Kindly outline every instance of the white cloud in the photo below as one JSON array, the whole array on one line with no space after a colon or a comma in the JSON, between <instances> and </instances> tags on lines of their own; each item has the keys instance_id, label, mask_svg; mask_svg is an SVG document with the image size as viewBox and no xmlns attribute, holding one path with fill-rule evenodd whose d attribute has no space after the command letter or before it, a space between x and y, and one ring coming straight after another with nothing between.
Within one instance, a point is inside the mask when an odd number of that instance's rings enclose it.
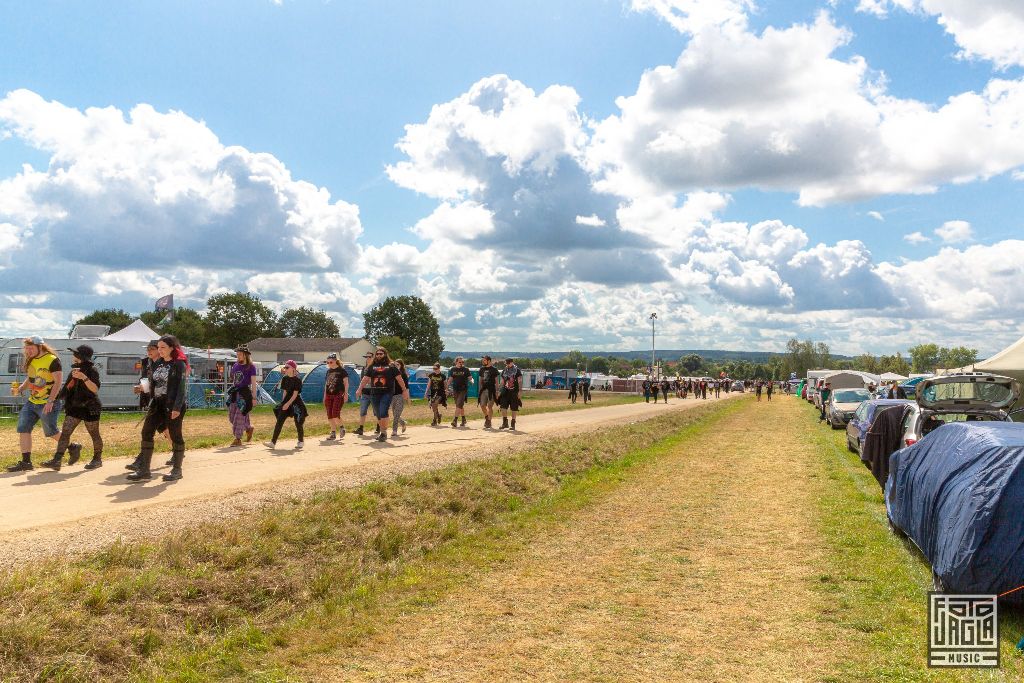
<instances>
[{"instance_id":1,"label":"white cloud","mask_svg":"<svg viewBox=\"0 0 1024 683\"><path fill-rule=\"evenodd\" d=\"M606 225L605 221L596 215L582 216L577 215L575 220L578 225L584 225L594 227L602 227Z\"/></svg>"},{"instance_id":2,"label":"white cloud","mask_svg":"<svg viewBox=\"0 0 1024 683\"><path fill-rule=\"evenodd\" d=\"M248 244L251 248L245 257L284 268L348 270L354 246L361 229L357 206L332 200L327 190L293 178L283 164L271 155L222 145L205 124L179 112L160 113L144 103L132 108L127 117L115 107L78 110L19 89L0 100L0 127L30 146L52 156L45 172L27 168L12 178L0 180L0 219L34 232L33 247L46 249L55 258L109 268L196 266L236 267L240 258L237 250L220 248L224 244ZM162 238L157 250L141 234Z\"/></svg>"},{"instance_id":3,"label":"white cloud","mask_svg":"<svg viewBox=\"0 0 1024 683\"><path fill-rule=\"evenodd\" d=\"M961 220L946 221L943 225L935 229L935 234L945 243L950 244L968 241L973 238L973 233L972 228L969 222Z\"/></svg>"},{"instance_id":4,"label":"white cloud","mask_svg":"<svg viewBox=\"0 0 1024 683\"><path fill-rule=\"evenodd\" d=\"M937 17L938 22L954 39L961 50L958 56L969 59L978 58L991 61L999 68L1024 65L1024 5L1018 0L860 0L857 11L866 11L883 17L891 5L907 11L923 13Z\"/></svg>"},{"instance_id":5,"label":"white cloud","mask_svg":"<svg viewBox=\"0 0 1024 683\"><path fill-rule=\"evenodd\" d=\"M904 235L903 240L911 244L917 245L929 242L932 240L920 231L916 231L911 233Z\"/></svg>"},{"instance_id":6,"label":"white cloud","mask_svg":"<svg viewBox=\"0 0 1024 683\"><path fill-rule=\"evenodd\" d=\"M884 215L877 211L870 211L866 213L870 217L880 222L884 222L885 220Z\"/></svg>"},{"instance_id":7,"label":"white cloud","mask_svg":"<svg viewBox=\"0 0 1024 683\"><path fill-rule=\"evenodd\" d=\"M822 12L814 22L781 29L770 27L758 35L745 31L704 30L692 38L674 65L654 68L643 75L635 94L617 99L621 112L598 123L588 152L588 168L603 175L598 188L632 197L710 189L755 188L798 192L800 205L820 205L887 194L933 192L942 184L984 179L1018 168L1024 161L1024 80L992 80L982 91L960 93L939 106L893 96L887 92L884 75L871 70L862 56L837 57L836 52L847 45L852 35Z\"/></svg>"},{"instance_id":8,"label":"white cloud","mask_svg":"<svg viewBox=\"0 0 1024 683\"><path fill-rule=\"evenodd\" d=\"M746 28L748 12L753 11L756 7L753 0L632 0L632 10L640 12L651 12L659 16L679 32L687 34L696 34L708 28L723 30L742 30Z\"/></svg>"}]
</instances>

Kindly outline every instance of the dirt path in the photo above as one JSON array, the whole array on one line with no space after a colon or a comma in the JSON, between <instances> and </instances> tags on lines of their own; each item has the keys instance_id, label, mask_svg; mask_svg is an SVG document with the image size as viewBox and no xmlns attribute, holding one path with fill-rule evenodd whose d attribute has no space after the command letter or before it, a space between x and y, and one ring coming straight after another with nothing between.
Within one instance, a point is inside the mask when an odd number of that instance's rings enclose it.
<instances>
[{"instance_id":1,"label":"dirt path","mask_svg":"<svg viewBox=\"0 0 1024 683\"><path fill-rule=\"evenodd\" d=\"M630 474L628 481L604 498L566 520L513 563L485 574L426 610L403 616L351 650L338 652L334 666L318 666L318 680L393 680L792 681L820 680L837 645L817 618L820 605L813 587L822 546L811 519L816 482L813 458L778 439L788 423L807 419L794 399L752 404L719 422L712 440L697 448L683 447Z\"/></svg>"},{"instance_id":2,"label":"dirt path","mask_svg":"<svg viewBox=\"0 0 1024 683\"><path fill-rule=\"evenodd\" d=\"M127 483L122 463L115 460L95 471L84 471L81 463L58 472L38 469L28 474L0 474L0 542L6 551L0 555L0 566L15 564L31 558L89 550L122 538L128 540L155 536L182 525L225 519L271 503L334 488L357 486L367 482L527 447L542 439L658 415L667 410L687 409L703 402L677 400L667 405L629 404L523 416L517 433L482 430L482 421L470 421L467 429L412 427L402 437L380 444L368 437L346 436L342 442L309 440L302 452L290 449L295 443L282 440L273 453L261 445L188 451L185 463L185 479L169 484L157 478L145 484ZM153 457L161 473L166 455Z\"/></svg>"}]
</instances>

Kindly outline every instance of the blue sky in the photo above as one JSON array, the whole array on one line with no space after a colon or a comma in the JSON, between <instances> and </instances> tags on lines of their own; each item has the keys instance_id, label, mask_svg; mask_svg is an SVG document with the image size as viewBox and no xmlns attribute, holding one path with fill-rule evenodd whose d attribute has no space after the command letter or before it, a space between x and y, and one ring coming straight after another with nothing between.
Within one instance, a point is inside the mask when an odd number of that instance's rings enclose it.
<instances>
[{"instance_id":1,"label":"blue sky","mask_svg":"<svg viewBox=\"0 0 1024 683\"><path fill-rule=\"evenodd\" d=\"M504 3L239 0L213 3L43 2L0 4L0 191L0 244L12 247L0 275L0 332L60 331L85 310L108 305L140 310L166 288L196 308L213 292L240 288L256 291L276 308L305 304L321 306L354 332L364 309L390 293L418 293L438 311L447 347L642 349L647 308L660 310L672 346L780 349L791 335L827 340L836 351L891 353L923 340L975 346L990 354L1024 333L1020 307L1006 292L1021 278L1024 149L1013 132L1024 125L1023 10L1007 0L980 9L966 0L575 0ZM138 263L145 251L120 242L146 233L153 226L174 227L182 245L151 263ZM58 284L25 284L33 260L16 247L28 237L47 241ZM57 240L84 234L116 242L112 248L72 249ZM235 259L205 252L214 241ZM113 107L123 121L88 110Z\"/></svg>"}]
</instances>

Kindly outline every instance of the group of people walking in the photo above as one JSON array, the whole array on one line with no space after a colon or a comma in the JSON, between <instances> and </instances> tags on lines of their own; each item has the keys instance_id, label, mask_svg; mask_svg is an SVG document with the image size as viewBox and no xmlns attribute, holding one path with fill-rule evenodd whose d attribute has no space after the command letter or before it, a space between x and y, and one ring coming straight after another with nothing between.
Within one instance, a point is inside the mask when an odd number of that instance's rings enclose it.
<instances>
[{"instance_id":1,"label":"group of people walking","mask_svg":"<svg viewBox=\"0 0 1024 683\"><path fill-rule=\"evenodd\" d=\"M102 467L103 442L99 425L101 416L100 375L93 363L93 348L83 344L71 350L74 363L66 379L57 352L37 336L24 339L22 367L26 380L12 383L12 395L26 395L17 424L22 460L8 468L9 473L32 471L32 431L40 423L45 437L54 440L54 456L40 465L58 471L65 465L74 465L81 457L84 445L70 440L82 423L92 440L93 454L85 469ZM147 344L147 357L142 359L139 383L133 389L145 414L141 427L139 453L126 467L128 482L150 481L157 435L162 435L171 446L170 471L162 476L165 481L181 480L186 449L183 428L188 406L188 356L175 336L167 335ZM447 374L436 363L428 376L427 398L434 415L432 426L440 426L449 396L456 405L451 427L466 427L466 404L470 385L479 382L477 402L483 414L486 429L491 429L495 405L501 410L501 430L514 429L522 403L523 374L510 357L501 369L495 366L490 356L484 356L477 380L460 356ZM389 428L393 437L408 427L401 414L410 401L410 377L402 359L392 359L385 348L379 347L367 354L355 395L359 405L359 423L354 433L362 436L369 413L374 416L376 440L386 442ZM235 448L252 441L254 432L250 414L259 397L258 371L247 346L236 348L236 361L229 370L225 400ZM281 398L274 407L275 422L271 439L264 444L273 450L288 419L295 423L298 450L304 445L304 424L310 412L302 398L303 383L295 360L288 360L282 367ZM327 441L342 439L346 433L340 414L350 392L349 374L333 352L326 359L327 370L322 399L330 429ZM58 429L59 414L64 411L63 425Z\"/></svg>"},{"instance_id":2,"label":"group of people walking","mask_svg":"<svg viewBox=\"0 0 1024 683\"><path fill-rule=\"evenodd\" d=\"M40 465L58 471L64 466L64 455L68 454L67 465L74 465L80 458L84 446L71 440L78 426L83 423L92 441L93 453L86 470L102 467L103 442L99 426L102 406L99 396L101 378L93 362L94 349L84 343L70 350L73 362L67 377L55 350L40 337L34 336L23 340L22 365L26 380L12 382L12 395L28 395L19 412L17 428L22 460L6 469L10 472L32 471L34 467L31 458L33 429L39 422L45 437L55 440L54 456ZM129 481L144 481L153 478L150 469L156 434L164 433L171 444L170 472L162 476L167 482L181 479L185 448L182 426L187 406L186 380L188 372L187 357L175 337L168 335L149 343L147 350L148 357L143 363L143 376L135 389L147 410L141 430L139 454L130 466ZM59 430L57 425L62 410L65 418Z\"/></svg>"}]
</instances>

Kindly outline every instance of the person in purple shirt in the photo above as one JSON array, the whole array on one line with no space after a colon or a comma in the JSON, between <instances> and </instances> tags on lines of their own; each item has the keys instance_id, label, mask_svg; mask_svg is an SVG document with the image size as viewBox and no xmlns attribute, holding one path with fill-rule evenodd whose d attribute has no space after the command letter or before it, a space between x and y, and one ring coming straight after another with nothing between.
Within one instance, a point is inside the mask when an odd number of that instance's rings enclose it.
<instances>
[{"instance_id":1,"label":"person in purple shirt","mask_svg":"<svg viewBox=\"0 0 1024 683\"><path fill-rule=\"evenodd\" d=\"M252 426L249 414L255 403L258 393L257 370L251 359L251 354L246 344L236 348L237 362L232 365L229 376L230 384L227 394L228 414L232 427L234 438L231 446L243 446L242 437L244 433L247 442L251 441L254 430Z\"/></svg>"}]
</instances>

